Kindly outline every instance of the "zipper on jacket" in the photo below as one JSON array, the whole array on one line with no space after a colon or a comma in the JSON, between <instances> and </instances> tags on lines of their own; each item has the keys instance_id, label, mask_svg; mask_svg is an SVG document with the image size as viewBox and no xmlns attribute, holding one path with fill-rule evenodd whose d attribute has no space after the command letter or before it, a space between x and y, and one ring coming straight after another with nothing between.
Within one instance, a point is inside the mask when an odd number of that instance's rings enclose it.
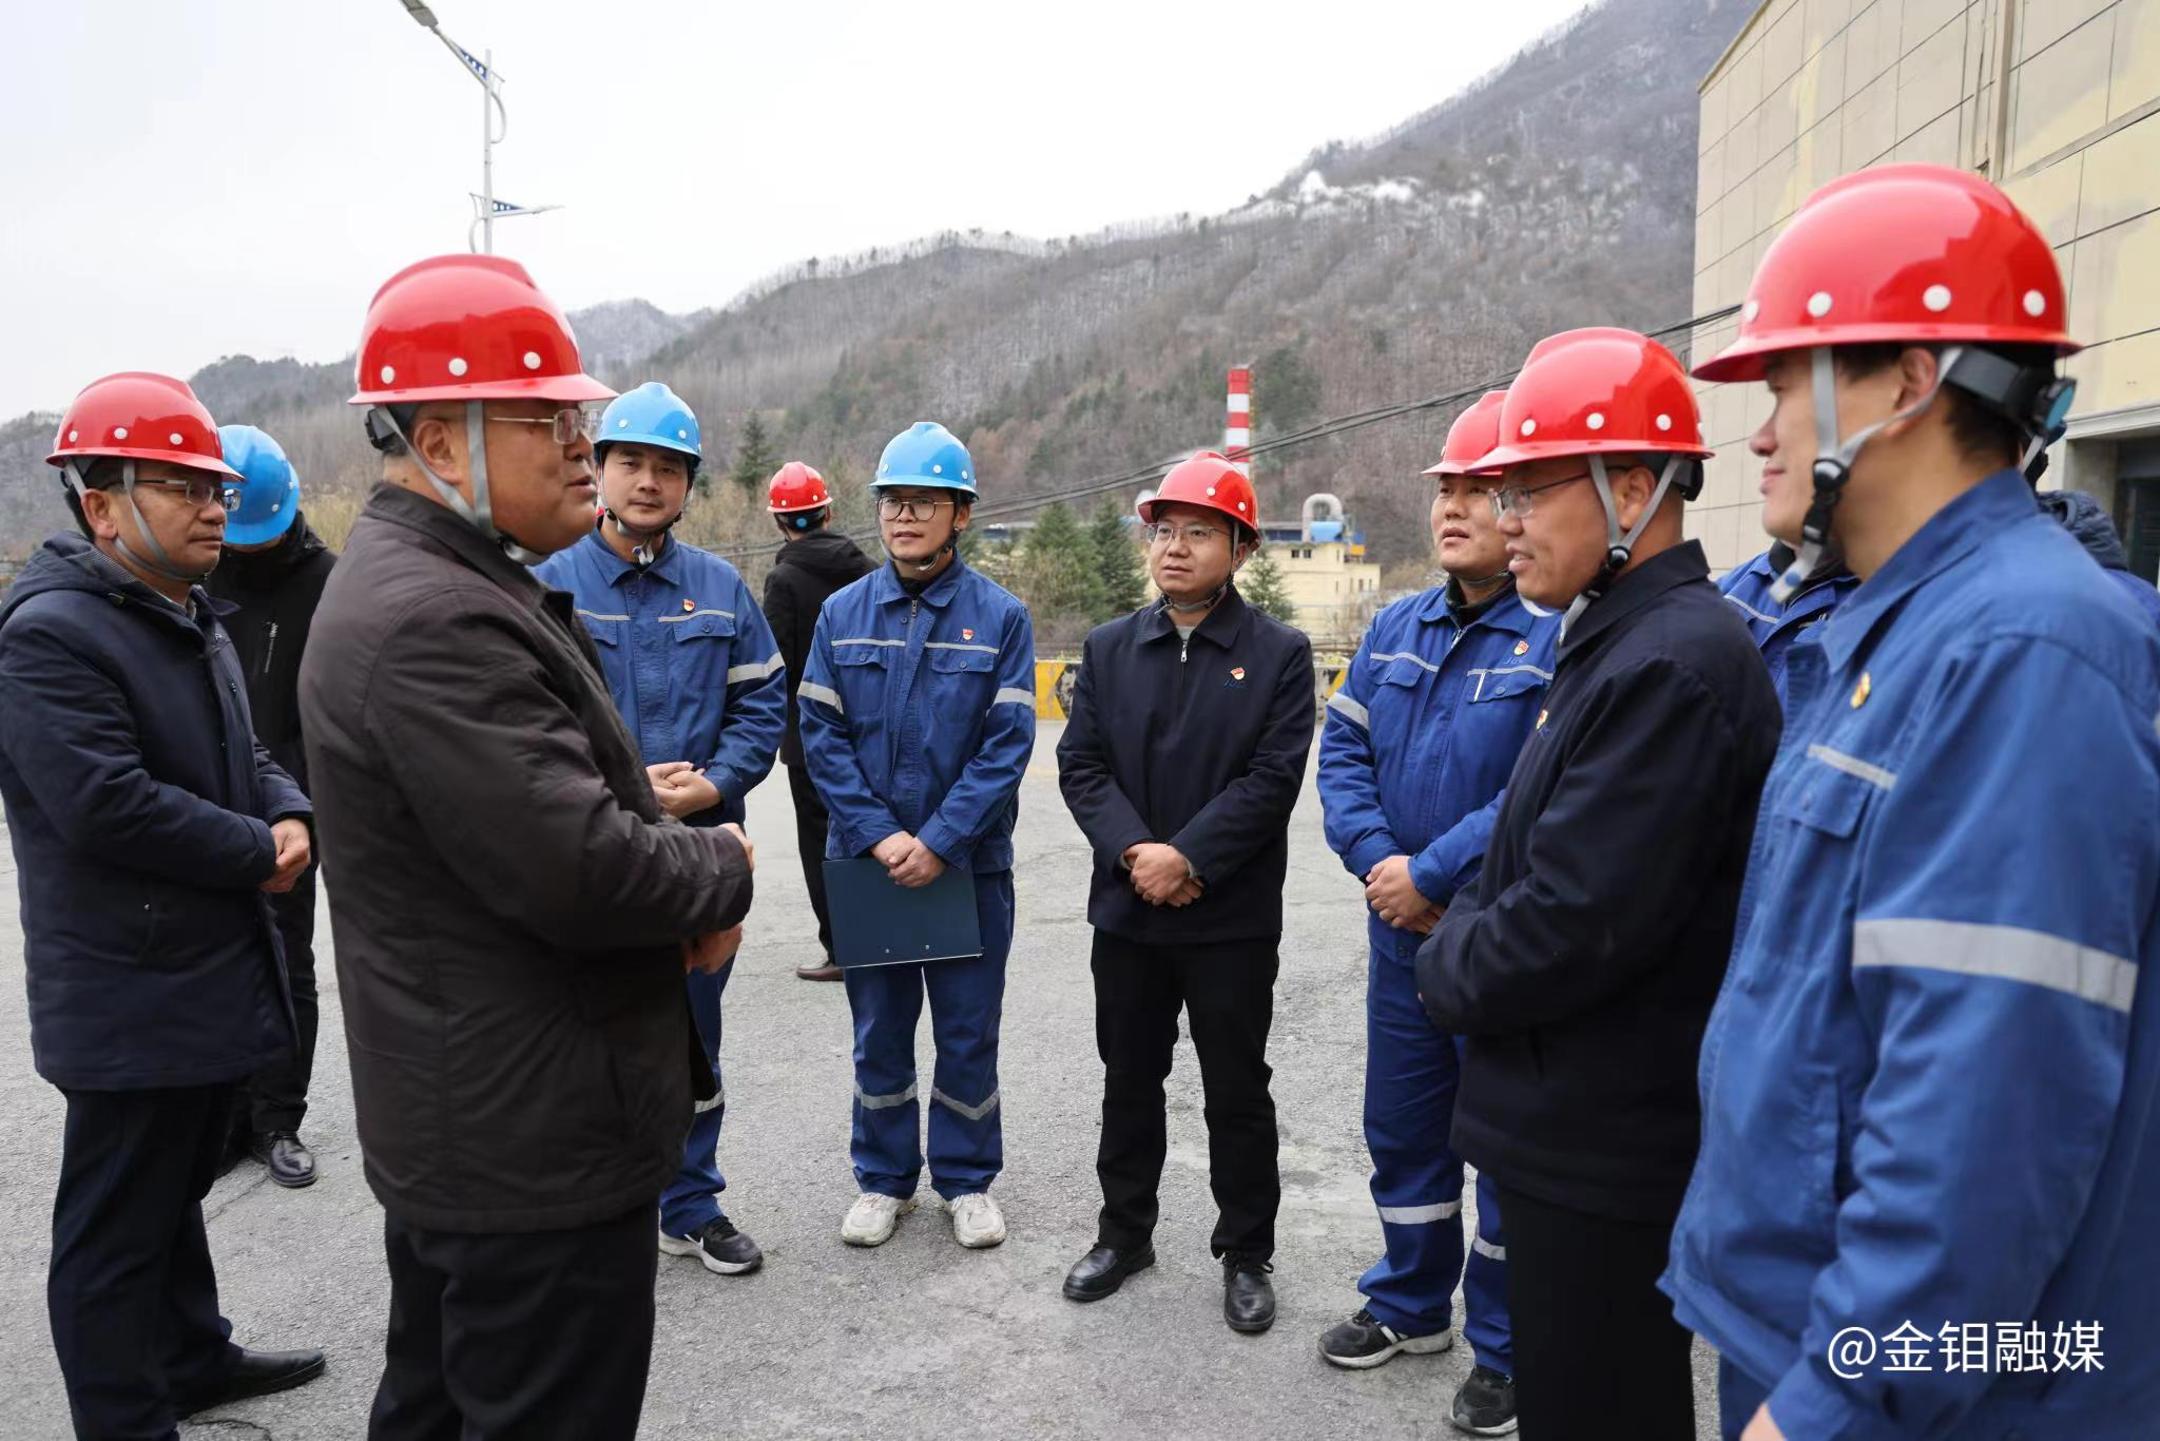
<instances>
[{"instance_id":1,"label":"zipper on jacket","mask_svg":"<svg viewBox=\"0 0 2160 1441\"><path fill-rule=\"evenodd\" d=\"M278 634L278 624L273 618L268 624L263 655L260 668L260 675L267 680L271 673L271 666Z\"/></svg>"},{"instance_id":2,"label":"zipper on jacket","mask_svg":"<svg viewBox=\"0 0 2160 1441\"><path fill-rule=\"evenodd\" d=\"M1187 661L1189 651L1190 635L1182 635L1181 639L1180 660L1181 665Z\"/></svg>"}]
</instances>

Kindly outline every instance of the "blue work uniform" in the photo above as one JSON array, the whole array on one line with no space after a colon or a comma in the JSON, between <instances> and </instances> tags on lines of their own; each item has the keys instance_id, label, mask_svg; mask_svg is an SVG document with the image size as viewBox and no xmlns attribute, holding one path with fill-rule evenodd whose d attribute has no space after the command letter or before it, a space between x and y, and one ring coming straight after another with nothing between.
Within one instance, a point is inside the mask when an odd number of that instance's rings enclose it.
<instances>
[{"instance_id":1,"label":"blue work uniform","mask_svg":"<svg viewBox=\"0 0 2160 1441\"><path fill-rule=\"evenodd\" d=\"M1791 651L1786 734L1761 799L1731 965L1701 1050L1702 1144L1663 1283L1680 1318L1721 1352L1728 1430L1765 1398L1784 1434L1798 1438L2146 1437L2160 1405L2160 991L2138 981L2160 950L2160 647L2149 621L2036 504L2021 474L2003 469L1944 507ZM2104 1369L2065 1375L2053 1350L2079 1323L2099 1323ZM2039 1329L2040 1366L2020 1343L2008 1368L1997 1349L2005 1329ZM1979 1327L1978 1365L1958 1345Z\"/></svg>"},{"instance_id":2,"label":"blue work uniform","mask_svg":"<svg viewBox=\"0 0 2160 1441\"><path fill-rule=\"evenodd\" d=\"M955 557L947 569L913 594L888 564L830 596L821 610L797 695L804 760L830 815L827 858L859 857L896 832L910 832L948 865L974 873L983 955L968 959L850 969L844 976L855 1026L852 1161L861 1190L912 1197L924 1165L914 1039L925 993L929 999L936 1056L927 1136L932 1185L946 1200L987 1190L1003 1164L997 1059L1005 971L1014 923L1012 832L1036 729L1032 624L1023 603Z\"/></svg>"},{"instance_id":3,"label":"blue work uniform","mask_svg":"<svg viewBox=\"0 0 2160 1441\"><path fill-rule=\"evenodd\" d=\"M1511 588L1480 611L1457 612L1444 585L1389 606L1376 617L1326 711L1318 775L1328 842L1360 882L1382 859L1406 854L1419 893L1443 908L1478 873L1492 833L1496 804L1552 678L1558 619L1532 617ZM1481 1365L1512 1375L1501 1215L1489 1183L1480 1177L1477 1234L1465 1269L1462 1199L1465 1165L1450 1144L1451 1117L1460 1071L1459 1040L1435 1030L1418 1000L1414 964L1421 936L1368 915L1369 940L1364 1130L1374 1165L1370 1188L1381 1220L1386 1252L1359 1281L1367 1311L1398 1334L1420 1336L1448 1330L1458 1276L1467 1300L1464 1330Z\"/></svg>"},{"instance_id":4,"label":"blue work uniform","mask_svg":"<svg viewBox=\"0 0 2160 1441\"><path fill-rule=\"evenodd\" d=\"M1786 698L1786 671L1791 644L1810 627L1823 621L1858 583L1857 578L1841 567L1829 576L1809 579L1783 607L1772 597L1772 588L1785 567L1773 565L1768 551L1726 573L1718 582L1719 589L1741 615L1762 654L1782 706Z\"/></svg>"},{"instance_id":5,"label":"blue work uniform","mask_svg":"<svg viewBox=\"0 0 2160 1441\"><path fill-rule=\"evenodd\" d=\"M744 819L746 794L770 773L786 725L785 665L761 609L734 565L718 556L671 538L650 566L641 567L616 555L597 530L534 569L543 583L572 593L580 618L595 642L609 692L648 765L685 760L700 768L721 795L720 805L686 818L688 824L709 826ZM693 971L685 982L699 1036L720 1088L711 1101L701 1103L686 1139L682 1167L661 1198L661 1229L671 1235L689 1237L722 1215L717 1196L727 1187L716 1156L725 1110L725 1083L721 1071L722 995L739 961L712 975Z\"/></svg>"}]
</instances>

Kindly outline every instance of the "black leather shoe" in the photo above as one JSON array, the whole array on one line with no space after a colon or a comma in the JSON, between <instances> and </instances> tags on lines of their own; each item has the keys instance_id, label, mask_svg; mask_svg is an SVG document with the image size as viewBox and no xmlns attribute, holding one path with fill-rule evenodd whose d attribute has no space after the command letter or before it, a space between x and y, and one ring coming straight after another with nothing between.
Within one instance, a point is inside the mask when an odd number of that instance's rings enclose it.
<instances>
[{"instance_id":1,"label":"black leather shoe","mask_svg":"<svg viewBox=\"0 0 2160 1441\"><path fill-rule=\"evenodd\" d=\"M1231 1329L1243 1334L1257 1334L1269 1330L1275 1318L1276 1302L1269 1276L1273 1266L1267 1261L1232 1252L1222 1258L1224 1273L1224 1317Z\"/></svg>"},{"instance_id":2,"label":"black leather shoe","mask_svg":"<svg viewBox=\"0 0 2160 1441\"><path fill-rule=\"evenodd\" d=\"M255 1134L251 1139L250 1154L268 1168L272 1180L280 1187L297 1188L312 1185L317 1178L316 1162L309 1148L291 1131L270 1131Z\"/></svg>"},{"instance_id":3,"label":"black leather shoe","mask_svg":"<svg viewBox=\"0 0 2160 1441\"><path fill-rule=\"evenodd\" d=\"M284 1352L263 1352L239 1349L223 1385L213 1392L174 1397L177 1414L184 1418L209 1409L246 1398L276 1393L301 1386L323 1374L326 1356L319 1348Z\"/></svg>"},{"instance_id":4,"label":"black leather shoe","mask_svg":"<svg viewBox=\"0 0 2160 1441\"><path fill-rule=\"evenodd\" d=\"M1102 1299L1116 1292L1126 1278L1153 1265L1157 1259L1150 1245L1122 1252L1099 1244L1071 1268L1063 1284L1063 1294L1070 1300L1086 1303Z\"/></svg>"}]
</instances>

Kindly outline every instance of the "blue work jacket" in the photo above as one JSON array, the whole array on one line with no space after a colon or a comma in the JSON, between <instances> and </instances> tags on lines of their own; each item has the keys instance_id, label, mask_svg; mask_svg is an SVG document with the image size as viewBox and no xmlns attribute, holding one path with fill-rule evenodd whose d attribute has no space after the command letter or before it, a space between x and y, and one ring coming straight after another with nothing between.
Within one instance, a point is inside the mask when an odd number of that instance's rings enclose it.
<instances>
[{"instance_id":1,"label":"blue work jacket","mask_svg":"<svg viewBox=\"0 0 2160 1441\"><path fill-rule=\"evenodd\" d=\"M1855 576L1841 568L1828 578L1812 579L1782 608L1772 596L1772 587L1784 569L1772 566L1769 551L1726 573L1718 582L1719 589L1741 615L1762 654L1782 706L1786 699L1786 672L1791 644L1810 627L1820 623L1859 583Z\"/></svg>"}]
</instances>

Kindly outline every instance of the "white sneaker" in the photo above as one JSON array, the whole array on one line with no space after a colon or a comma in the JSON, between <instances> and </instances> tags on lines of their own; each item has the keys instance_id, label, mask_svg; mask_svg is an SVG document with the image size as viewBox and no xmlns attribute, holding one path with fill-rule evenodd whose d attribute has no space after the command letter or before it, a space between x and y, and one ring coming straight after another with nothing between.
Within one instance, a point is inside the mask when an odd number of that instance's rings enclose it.
<instances>
[{"instance_id":1,"label":"white sneaker","mask_svg":"<svg viewBox=\"0 0 2160 1441\"><path fill-rule=\"evenodd\" d=\"M965 1248L983 1249L997 1246L1007 1239L1007 1229L998 1205L987 1192L964 1194L949 1202L954 1239Z\"/></svg>"},{"instance_id":2,"label":"white sneaker","mask_svg":"<svg viewBox=\"0 0 2160 1441\"><path fill-rule=\"evenodd\" d=\"M844 1219L841 1232L842 1241L851 1246L872 1247L881 1245L891 1238L896 1228L899 1217L914 1210L917 1204L914 1198L903 1199L884 1194L867 1192L860 1195Z\"/></svg>"}]
</instances>

